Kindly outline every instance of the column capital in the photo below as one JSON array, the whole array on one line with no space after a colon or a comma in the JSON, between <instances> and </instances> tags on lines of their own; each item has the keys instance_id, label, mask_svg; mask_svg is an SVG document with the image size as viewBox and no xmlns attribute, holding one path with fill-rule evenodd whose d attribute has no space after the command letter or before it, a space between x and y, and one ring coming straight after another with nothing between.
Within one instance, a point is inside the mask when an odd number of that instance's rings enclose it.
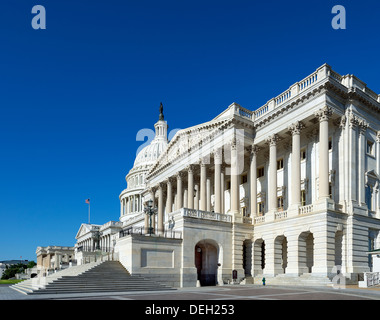
<instances>
[{"instance_id":1,"label":"column capital","mask_svg":"<svg viewBox=\"0 0 380 320\"><path fill-rule=\"evenodd\" d=\"M199 159L198 163L201 167L210 164L210 157L206 157L208 156L204 157L203 157Z\"/></svg>"},{"instance_id":2,"label":"column capital","mask_svg":"<svg viewBox=\"0 0 380 320\"><path fill-rule=\"evenodd\" d=\"M158 183L158 189L159 189L163 190L166 184L166 180L164 181L162 181Z\"/></svg>"},{"instance_id":3,"label":"column capital","mask_svg":"<svg viewBox=\"0 0 380 320\"><path fill-rule=\"evenodd\" d=\"M269 144L269 146L276 146L277 142L280 140L278 135L277 134L273 134L266 139L267 144Z\"/></svg>"},{"instance_id":4,"label":"column capital","mask_svg":"<svg viewBox=\"0 0 380 320\"><path fill-rule=\"evenodd\" d=\"M185 176L184 175L183 171L178 171L176 174L177 181L178 180L183 180L181 179Z\"/></svg>"},{"instance_id":5,"label":"column capital","mask_svg":"<svg viewBox=\"0 0 380 320\"><path fill-rule=\"evenodd\" d=\"M376 142L379 143L380 143L380 131L378 131L376 137Z\"/></svg>"},{"instance_id":6,"label":"column capital","mask_svg":"<svg viewBox=\"0 0 380 320\"><path fill-rule=\"evenodd\" d=\"M157 190L157 186L153 186L149 188L149 191L153 196L154 197Z\"/></svg>"},{"instance_id":7,"label":"column capital","mask_svg":"<svg viewBox=\"0 0 380 320\"><path fill-rule=\"evenodd\" d=\"M214 163L217 164L221 164L222 162L222 157L223 153L221 148L217 148L212 151L212 153L214 156Z\"/></svg>"},{"instance_id":8,"label":"column capital","mask_svg":"<svg viewBox=\"0 0 380 320\"><path fill-rule=\"evenodd\" d=\"M167 185L171 185L173 183L174 177L169 177L164 180L164 181Z\"/></svg>"},{"instance_id":9,"label":"column capital","mask_svg":"<svg viewBox=\"0 0 380 320\"><path fill-rule=\"evenodd\" d=\"M195 167L195 165L193 164L191 164L186 167L186 171L189 173L194 173Z\"/></svg>"},{"instance_id":10,"label":"column capital","mask_svg":"<svg viewBox=\"0 0 380 320\"><path fill-rule=\"evenodd\" d=\"M238 147L243 145L243 142L235 135L237 134L234 134L229 143L230 146L232 150L237 150Z\"/></svg>"},{"instance_id":11,"label":"column capital","mask_svg":"<svg viewBox=\"0 0 380 320\"><path fill-rule=\"evenodd\" d=\"M346 115L344 115L339 119L337 120L339 120L338 127L342 129L345 128L346 122L347 122L347 118Z\"/></svg>"},{"instance_id":12,"label":"column capital","mask_svg":"<svg viewBox=\"0 0 380 320\"><path fill-rule=\"evenodd\" d=\"M349 126L351 129L355 129L357 127L358 123L358 118L351 112L350 111L347 117L349 125Z\"/></svg>"},{"instance_id":13,"label":"column capital","mask_svg":"<svg viewBox=\"0 0 380 320\"><path fill-rule=\"evenodd\" d=\"M314 115L318 118L320 122L324 121L328 121L331 116L333 112L331 107L327 106L325 106L314 113Z\"/></svg>"},{"instance_id":14,"label":"column capital","mask_svg":"<svg viewBox=\"0 0 380 320\"><path fill-rule=\"evenodd\" d=\"M367 122L363 119L359 119L358 121L359 135L364 135L368 127L369 127L369 123Z\"/></svg>"},{"instance_id":15,"label":"column capital","mask_svg":"<svg viewBox=\"0 0 380 320\"><path fill-rule=\"evenodd\" d=\"M300 135L301 131L301 130L305 128L305 126L301 121L297 121L288 126L288 130L290 131L292 135Z\"/></svg>"},{"instance_id":16,"label":"column capital","mask_svg":"<svg viewBox=\"0 0 380 320\"><path fill-rule=\"evenodd\" d=\"M249 148L249 150L251 157L254 156L256 156L260 150L260 147L256 146L258 145L252 144Z\"/></svg>"}]
</instances>

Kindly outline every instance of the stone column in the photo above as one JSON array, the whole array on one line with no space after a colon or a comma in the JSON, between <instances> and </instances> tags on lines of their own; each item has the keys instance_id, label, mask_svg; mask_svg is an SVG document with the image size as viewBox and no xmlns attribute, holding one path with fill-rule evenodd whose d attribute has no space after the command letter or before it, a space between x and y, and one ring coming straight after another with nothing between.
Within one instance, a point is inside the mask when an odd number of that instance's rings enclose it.
<instances>
[{"instance_id":1,"label":"stone column","mask_svg":"<svg viewBox=\"0 0 380 320\"><path fill-rule=\"evenodd\" d=\"M277 149L276 145L277 145L278 138L277 134L273 134L272 136L268 137L267 142L269 145L269 164L268 187L268 212L273 213L277 211Z\"/></svg>"},{"instance_id":2,"label":"stone column","mask_svg":"<svg viewBox=\"0 0 380 320\"><path fill-rule=\"evenodd\" d=\"M221 203L222 192L221 181L221 172L222 158L222 154L220 149L219 149L214 152L214 165L215 169L214 174L214 195L215 199L214 210L217 214L222 212Z\"/></svg>"},{"instance_id":3,"label":"stone column","mask_svg":"<svg viewBox=\"0 0 380 320\"><path fill-rule=\"evenodd\" d=\"M301 166L300 151L301 153L300 146L300 135L301 131L304 127L303 123L298 121L289 126L289 131L291 131L292 137L292 143L291 166L291 186L290 209L297 209L301 204Z\"/></svg>"},{"instance_id":4,"label":"stone column","mask_svg":"<svg viewBox=\"0 0 380 320\"><path fill-rule=\"evenodd\" d=\"M197 183L196 182L194 187L196 191L195 190L194 204L194 208L195 210L199 210L199 184Z\"/></svg>"},{"instance_id":5,"label":"stone column","mask_svg":"<svg viewBox=\"0 0 380 320\"><path fill-rule=\"evenodd\" d=\"M190 209L194 209L194 179L193 172L194 168L193 165L189 165L187 169L188 169L188 208Z\"/></svg>"},{"instance_id":6,"label":"stone column","mask_svg":"<svg viewBox=\"0 0 380 320\"><path fill-rule=\"evenodd\" d=\"M177 198L176 196L177 207L176 209L178 210L182 208L183 206L183 198L182 181L182 172L178 172L177 175Z\"/></svg>"},{"instance_id":7,"label":"stone column","mask_svg":"<svg viewBox=\"0 0 380 320\"><path fill-rule=\"evenodd\" d=\"M211 211L211 180L209 176L209 174L207 174L206 183L206 192L207 196L206 205L206 211Z\"/></svg>"},{"instance_id":8,"label":"stone column","mask_svg":"<svg viewBox=\"0 0 380 320\"><path fill-rule=\"evenodd\" d=\"M328 149L329 141L329 133L328 129L329 123L329 119L332 114L332 109L327 106L314 113L319 119L319 200L325 199L329 199L329 147Z\"/></svg>"},{"instance_id":9,"label":"stone column","mask_svg":"<svg viewBox=\"0 0 380 320\"><path fill-rule=\"evenodd\" d=\"M207 205L207 182L206 165L204 161L202 160L200 164L201 173L200 174L200 210L202 211L206 211Z\"/></svg>"},{"instance_id":10,"label":"stone column","mask_svg":"<svg viewBox=\"0 0 380 320\"><path fill-rule=\"evenodd\" d=\"M167 193L166 210L167 214L171 213L172 211L172 182L171 178L168 178L166 182L167 184Z\"/></svg>"},{"instance_id":11,"label":"stone column","mask_svg":"<svg viewBox=\"0 0 380 320\"><path fill-rule=\"evenodd\" d=\"M231 168L230 172L231 176L231 212L235 218L235 222L237 217L240 218L242 219L240 212L240 175L238 155L238 140L234 137L231 144Z\"/></svg>"},{"instance_id":12,"label":"stone column","mask_svg":"<svg viewBox=\"0 0 380 320\"><path fill-rule=\"evenodd\" d=\"M188 208L188 192L187 188L185 188L183 194L183 206L184 208Z\"/></svg>"},{"instance_id":13,"label":"stone column","mask_svg":"<svg viewBox=\"0 0 380 320\"><path fill-rule=\"evenodd\" d=\"M250 215L253 223L255 217L257 216L257 154L259 150L259 147L255 145L252 145L251 149L250 160Z\"/></svg>"},{"instance_id":14,"label":"stone column","mask_svg":"<svg viewBox=\"0 0 380 320\"><path fill-rule=\"evenodd\" d=\"M221 167L221 213L225 214L225 169L226 165L224 164L222 164Z\"/></svg>"},{"instance_id":15,"label":"stone column","mask_svg":"<svg viewBox=\"0 0 380 320\"><path fill-rule=\"evenodd\" d=\"M349 199L352 203L356 203L357 199L357 176L358 172L357 171L357 165L356 161L358 149L357 151L357 134L356 130L358 123L357 118L350 112L348 115L348 137L349 149L348 153L349 157L348 167L349 183Z\"/></svg>"},{"instance_id":16,"label":"stone column","mask_svg":"<svg viewBox=\"0 0 380 320\"><path fill-rule=\"evenodd\" d=\"M376 172L379 173L380 171L380 131L377 132L376 143ZM379 220L380 214L380 196L379 185L378 188L376 195L376 216Z\"/></svg>"},{"instance_id":17,"label":"stone column","mask_svg":"<svg viewBox=\"0 0 380 320\"><path fill-rule=\"evenodd\" d=\"M358 155L359 153L358 160L358 201L359 205L365 205L365 156L366 152L365 145L365 133L369 125L366 121L360 119L358 129L359 127Z\"/></svg>"}]
</instances>

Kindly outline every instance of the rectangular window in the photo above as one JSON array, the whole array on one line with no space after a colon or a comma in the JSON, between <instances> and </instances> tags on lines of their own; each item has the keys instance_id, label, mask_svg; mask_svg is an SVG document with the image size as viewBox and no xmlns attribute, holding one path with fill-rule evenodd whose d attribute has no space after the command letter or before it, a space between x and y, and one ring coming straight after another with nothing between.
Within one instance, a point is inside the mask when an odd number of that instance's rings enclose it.
<instances>
[{"instance_id":1,"label":"rectangular window","mask_svg":"<svg viewBox=\"0 0 380 320\"><path fill-rule=\"evenodd\" d=\"M248 176L249 175L245 174L241 176L241 182L242 184L247 182L248 180Z\"/></svg>"},{"instance_id":2,"label":"rectangular window","mask_svg":"<svg viewBox=\"0 0 380 320\"><path fill-rule=\"evenodd\" d=\"M306 149L302 149L301 152L301 156L300 154L301 161L306 160Z\"/></svg>"},{"instance_id":3,"label":"rectangular window","mask_svg":"<svg viewBox=\"0 0 380 320\"><path fill-rule=\"evenodd\" d=\"M367 142L366 153L370 155L374 155L374 143L371 141L367 140Z\"/></svg>"},{"instance_id":4,"label":"rectangular window","mask_svg":"<svg viewBox=\"0 0 380 320\"><path fill-rule=\"evenodd\" d=\"M305 206L306 204L306 192L305 190L301 190L301 206Z\"/></svg>"},{"instance_id":5,"label":"rectangular window","mask_svg":"<svg viewBox=\"0 0 380 320\"><path fill-rule=\"evenodd\" d=\"M331 150L332 150L333 147L332 138L329 138L328 145L328 149Z\"/></svg>"},{"instance_id":6,"label":"rectangular window","mask_svg":"<svg viewBox=\"0 0 380 320\"><path fill-rule=\"evenodd\" d=\"M264 213L264 203L262 202L258 202L257 205L257 210L258 214L263 215Z\"/></svg>"},{"instance_id":7,"label":"rectangular window","mask_svg":"<svg viewBox=\"0 0 380 320\"><path fill-rule=\"evenodd\" d=\"M329 183L329 196L331 200L332 198L332 185L333 184Z\"/></svg>"},{"instance_id":8,"label":"rectangular window","mask_svg":"<svg viewBox=\"0 0 380 320\"><path fill-rule=\"evenodd\" d=\"M231 183L232 182L228 181L226 183L226 188L228 191L231 187Z\"/></svg>"},{"instance_id":9,"label":"rectangular window","mask_svg":"<svg viewBox=\"0 0 380 320\"><path fill-rule=\"evenodd\" d=\"M261 167L257 169L257 177L259 178L264 176L264 167Z\"/></svg>"},{"instance_id":10,"label":"rectangular window","mask_svg":"<svg viewBox=\"0 0 380 320\"><path fill-rule=\"evenodd\" d=\"M278 210L282 211L284 206L284 201L283 196L279 196L281 197L277 197L277 204Z\"/></svg>"},{"instance_id":11,"label":"rectangular window","mask_svg":"<svg viewBox=\"0 0 380 320\"><path fill-rule=\"evenodd\" d=\"M278 160L277 161L277 170L283 169L284 165L283 158L282 158Z\"/></svg>"}]
</instances>

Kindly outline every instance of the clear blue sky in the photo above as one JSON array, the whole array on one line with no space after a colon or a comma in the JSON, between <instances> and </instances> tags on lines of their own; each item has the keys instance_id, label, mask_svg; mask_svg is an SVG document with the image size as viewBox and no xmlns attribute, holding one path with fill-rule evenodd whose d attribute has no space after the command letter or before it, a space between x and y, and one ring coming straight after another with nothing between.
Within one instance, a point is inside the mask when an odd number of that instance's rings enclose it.
<instances>
[{"instance_id":1,"label":"clear blue sky","mask_svg":"<svg viewBox=\"0 0 380 320\"><path fill-rule=\"evenodd\" d=\"M59 245L74 245L76 233L82 223L87 222L87 206L84 199L91 198L91 222L101 224L119 217L119 194L126 187L125 176L133 165L137 148L143 143L135 138L140 129L153 127L158 118L159 103L163 101L165 118L171 129L188 127L212 119L234 101L253 111L323 64L328 63L340 74L355 74L376 92L380 94L379 23L380 4L378 0L349 1L345 0L234 1L180 0L170 1L84 0L2 0L0 14L0 153L0 260L21 258L35 260L36 246ZM347 30L333 30L331 8L336 4L344 5L347 13ZM32 7L37 4L45 6L47 30L35 30L31 27Z\"/></svg>"}]
</instances>

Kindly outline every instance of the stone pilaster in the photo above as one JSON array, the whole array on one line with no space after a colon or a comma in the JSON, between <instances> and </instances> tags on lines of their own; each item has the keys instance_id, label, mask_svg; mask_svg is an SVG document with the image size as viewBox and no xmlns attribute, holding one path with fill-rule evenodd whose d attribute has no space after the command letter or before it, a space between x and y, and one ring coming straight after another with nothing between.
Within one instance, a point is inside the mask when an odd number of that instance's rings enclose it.
<instances>
[{"instance_id":1,"label":"stone pilaster","mask_svg":"<svg viewBox=\"0 0 380 320\"><path fill-rule=\"evenodd\" d=\"M188 204L187 204L189 209L194 209L194 167L193 165L189 165L187 169L188 175Z\"/></svg>"},{"instance_id":2,"label":"stone pilaster","mask_svg":"<svg viewBox=\"0 0 380 320\"><path fill-rule=\"evenodd\" d=\"M257 156L259 149L259 147L255 145L252 145L251 149L250 158L250 211L252 219L253 222L255 217L257 216Z\"/></svg>"},{"instance_id":3,"label":"stone pilaster","mask_svg":"<svg viewBox=\"0 0 380 320\"><path fill-rule=\"evenodd\" d=\"M207 205L207 171L206 162L202 160L200 162L200 210L205 211L206 211Z\"/></svg>"},{"instance_id":4,"label":"stone pilaster","mask_svg":"<svg viewBox=\"0 0 380 320\"><path fill-rule=\"evenodd\" d=\"M162 234L164 230L164 206L163 193L164 183L162 182L160 182L158 186L158 211L157 228L157 232L158 234Z\"/></svg>"},{"instance_id":5,"label":"stone pilaster","mask_svg":"<svg viewBox=\"0 0 380 320\"><path fill-rule=\"evenodd\" d=\"M329 199L329 145L329 129L328 131L329 123L329 119L332 114L332 109L327 106L315 112L315 116L319 119L319 195L318 200Z\"/></svg>"},{"instance_id":6,"label":"stone pilaster","mask_svg":"<svg viewBox=\"0 0 380 320\"><path fill-rule=\"evenodd\" d=\"M177 178L177 193L176 202L177 200L176 209L178 210L182 208L183 206L183 183L182 178L183 180L183 174L182 172L178 172L176 176Z\"/></svg>"},{"instance_id":7,"label":"stone pilaster","mask_svg":"<svg viewBox=\"0 0 380 320\"><path fill-rule=\"evenodd\" d=\"M300 145L300 139L301 131L304 127L304 123L298 121L290 125L288 128L292 135L292 143L291 166L291 186L290 205L290 209L295 211L296 214L298 214L298 208L301 204L301 165L300 152L301 154Z\"/></svg>"},{"instance_id":8,"label":"stone pilaster","mask_svg":"<svg viewBox=\"0 0 380 320\"><path fill-rule=\"evenodd\" d=\"M267 138L267 142L269 145L269 164L268 187L268 212L272 214L277 211L277 142L279 139L277 134L274 134Z\"/></svg>"},{"instance_id":9,"label":"stone pilaster","mask_svg":"<svg viewBox=\"0 0 380 320\"><path fill-rule=\"evenodd\" d=\"M215 199L214 210L217 214L222 212L221 207L221 195L222 197L221 189L222 191L221 182L221 173L222 157L222 153L220 149L214 151L214 193Z\"/></svg>"}]
</instances>

